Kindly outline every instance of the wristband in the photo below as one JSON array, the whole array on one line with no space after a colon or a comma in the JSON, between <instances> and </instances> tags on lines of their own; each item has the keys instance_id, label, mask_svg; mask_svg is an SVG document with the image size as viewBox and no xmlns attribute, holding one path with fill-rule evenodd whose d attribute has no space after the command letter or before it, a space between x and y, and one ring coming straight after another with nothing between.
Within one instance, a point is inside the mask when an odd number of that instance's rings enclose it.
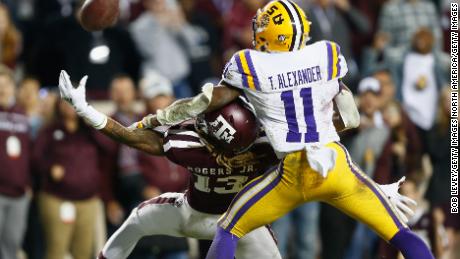
<instances>
[{"instance_id":1,"label":"wristband","mask_svg":"<svg viewBox=\"0 0 460 259\"><path fill-rule=\"evenodd\" d=\"M84 109L80 109L82 110L77 111L78 115L82 117L93 127L98 130L102 129L106 126L107 122L107 116L93 108L93 107L89 105Z\"/></svg>"}]
</instances>

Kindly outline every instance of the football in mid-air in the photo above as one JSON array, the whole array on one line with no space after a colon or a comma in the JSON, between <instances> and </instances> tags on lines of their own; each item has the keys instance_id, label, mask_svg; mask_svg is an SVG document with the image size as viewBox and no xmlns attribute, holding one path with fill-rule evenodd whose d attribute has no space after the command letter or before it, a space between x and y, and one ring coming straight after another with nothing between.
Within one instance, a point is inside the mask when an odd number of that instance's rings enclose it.
<instances>
[{"instance_id":1,"label":"football in mid-air","mask_svg":"<svg viewBox=\"0 0 460 259\"><path fill-rule=\"evenodd\" d=\"M119 13L119 0L85 0L80 11L80 22L82 26L85 30L92 31L97 31L102 30L114 24L117 20Z\"/></svg>"}]
</instances>

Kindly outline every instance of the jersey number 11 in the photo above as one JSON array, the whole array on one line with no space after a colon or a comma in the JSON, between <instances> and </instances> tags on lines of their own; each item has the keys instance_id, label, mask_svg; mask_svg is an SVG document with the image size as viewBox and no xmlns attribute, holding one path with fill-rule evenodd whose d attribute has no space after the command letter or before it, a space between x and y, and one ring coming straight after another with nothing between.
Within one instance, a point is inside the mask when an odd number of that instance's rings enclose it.
<instances>
[{"instance_id":1,"label":"jersey number 11","mask_svg":"<svg viewBox=\"0 0 460 259\"><path fill-rule=\"evenodd\" d=\"M288 142L300 143L302 139L302 134L299 130L299 124L297 120L295 103L294 100L294 94L292 90L281 92L281 100L284 102L285 114L289 132L287 133L286 140ZM304 122L306 126L307 132L303 134L305 135L304 142L306 143L319 142L319 134L317 130L316 122L314 116L313 104L312 95L312 88L302 88L300 91L300 96L303 100L304 118Z\"/></svg>"}]
</instances>

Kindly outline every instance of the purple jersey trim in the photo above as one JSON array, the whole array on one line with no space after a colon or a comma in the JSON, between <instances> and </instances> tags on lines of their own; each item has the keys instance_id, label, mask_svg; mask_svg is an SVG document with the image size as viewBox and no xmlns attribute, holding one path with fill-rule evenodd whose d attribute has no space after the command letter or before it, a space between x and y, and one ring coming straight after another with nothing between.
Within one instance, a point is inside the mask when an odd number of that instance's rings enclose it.
<instances>
[{"instance_id":1,"label":"purple jersey trim","mask_svg":"<svg viewBox=\"0 0 460 259\"><path fill-rule=\"evenodd\" d=\"M249 88L249 85L247 76L244 72L241 61L240 57L238 53L237 52L234 56L236 61L239 72L242 76L243 82L244 87Z\"/></svg>"},{"instance_id":2,"label":"purple jersey trim","mask_svg":"<svg viewBox=\"0 0 460 259\"><path fill-rule=\"evenodd\" d=\"M337 44L335 44L337 55L337 77L340 77L341 66L340 65L340 46Z\"/></svg>"},{"instance_id":3,"label":"purple jersey trim","mask_svg":"<svg viewBox=\"0 0 460 259\"><path fill-rule=\"evenodd\" d=\"M245 50L244 53L245 56L248 64L248 66L250 70L251 76L252 74L254 84L256 89L259 90L260 90L260 86L258 77L255 70L254 66L249 50Z\"/></svg>"},{"instance_id":4,"label":"purple jersey trim","mask_svg":"<svg viewBox=\"0 0 460 259\"><path fill-rule=\"evenodd\" d=\"M332 47L330 42L326 42L328 58L328 80L330 80L332 79L333 65L333 60Z\"/></svg>"}]
</instances>

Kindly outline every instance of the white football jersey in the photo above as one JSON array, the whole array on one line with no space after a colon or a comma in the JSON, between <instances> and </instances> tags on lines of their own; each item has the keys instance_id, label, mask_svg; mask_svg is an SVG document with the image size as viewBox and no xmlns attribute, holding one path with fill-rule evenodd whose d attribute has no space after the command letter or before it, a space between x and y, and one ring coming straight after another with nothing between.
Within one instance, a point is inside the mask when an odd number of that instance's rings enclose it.
<instances>
[{"instance_id":1,"label":"white football jersey","mask_svg":"<svg viewBox=\"0 0 460 259\"><path fill-rule=\"evenodd\" d=\"M299 150L312 145L324 144L340 140L333 124L333 99L339 91L339 81L348 71L345 59L340 53L340 48L336 43L328 41L320 41L305 47L299 51L276 53L268 53L251 50L243 50L236 53L227 64L223 73L223 81L230 85L243 90L246 96L255 108L257 116L261 122L274 149L281 156L286 153Z\"/></svg>"}]
</instances>

